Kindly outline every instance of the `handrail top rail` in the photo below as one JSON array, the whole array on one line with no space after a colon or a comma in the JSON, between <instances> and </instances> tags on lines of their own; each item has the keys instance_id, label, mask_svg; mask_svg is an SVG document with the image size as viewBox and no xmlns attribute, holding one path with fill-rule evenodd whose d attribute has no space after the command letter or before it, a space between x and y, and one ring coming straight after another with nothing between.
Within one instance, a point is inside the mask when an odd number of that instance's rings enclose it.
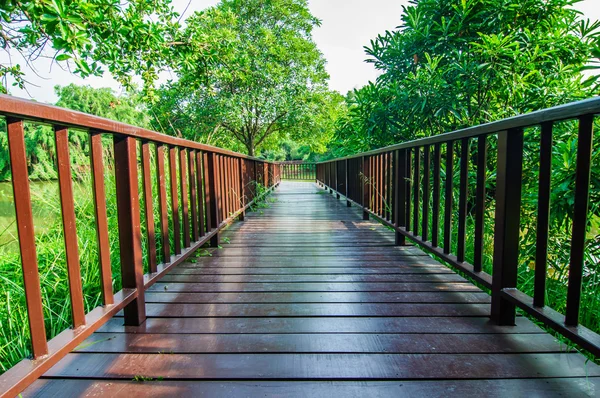
<instances>
[{"instance_id":1,"label":"handrail top rail","mask_svg":"<svg viewBox=\"0 0 600 398\"><path fill-rule=\"evenodd\" d=\"M595 97L587 99L569 103L510 117L503 119L436 135L408 141L403 143L390 145L385 147L343 157L317 162L319 164L367 156L375 155L395 150L419 147L480 136L481 135L499 132L517 128L523 128L541 124L547 122L551 122L574 119L581 116L592 114L600 114L600 97Z\"/></svg>"},{"instance_id":2,"label":"handrail top rail","mask_svg":"<svg viewBox=\"0 0 600 398\"><path fill-rule=\"evenodd\" d=\"M129 136L140 139L173 146L182 147L264 162L273 164L273 162L232 151L193 141L168 135L154 131L86 113L41 103L4 94L0 94L0 115L46 124L58 125L101 133Z\"/></svg>"}]
</instances>

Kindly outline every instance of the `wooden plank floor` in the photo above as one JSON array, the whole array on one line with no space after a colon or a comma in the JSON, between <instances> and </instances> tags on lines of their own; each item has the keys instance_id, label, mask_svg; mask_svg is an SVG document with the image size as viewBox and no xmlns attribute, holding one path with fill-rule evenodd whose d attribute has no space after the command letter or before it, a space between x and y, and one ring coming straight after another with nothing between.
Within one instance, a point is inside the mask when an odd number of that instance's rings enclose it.
<instances>
[{"instance_id":1,"label":"wooden plank floor","mask_svg":"<svg viewBox=\"0 0 600 398\"><path fill-rule=\"evenodd\" d=\"M393 233L374 221L362 221L360 209L348 207L311 183L283 182L272 197L276 201L223 233L223 248L177 267L146 293L148 320L140 327L123 327L121 318L116 316L27 390L22 396L64 397L69 396L188 396L381 397L410 397L469 396L503 397L598 396L600 392L600 368L579 354L569 351L524 317L513 327L499 327L488 323L490 296L414 247L393 247Z\"/></svg>"}]
</instances>

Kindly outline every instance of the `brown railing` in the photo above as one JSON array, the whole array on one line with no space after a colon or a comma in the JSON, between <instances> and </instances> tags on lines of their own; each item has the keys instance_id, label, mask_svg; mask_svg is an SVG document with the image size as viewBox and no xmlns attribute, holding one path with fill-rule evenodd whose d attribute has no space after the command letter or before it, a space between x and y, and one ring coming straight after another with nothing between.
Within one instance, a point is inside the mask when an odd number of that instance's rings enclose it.
<instances>
[{"instance_id":1,"label":"brown railing","mask_svg":"<svg viewBox=\"0 0 600 398\"><path fill-rule=\"evenodd\" d=\"M144 292L170 269L183 261L204 244L218 245L220 230L237 217L241 219L258 192L256 183L271 188L280 182L280 168L278 164L263 161L240 154L74 111L0 95L0 115L6 118L17 224L33 358L23 360L0 377L0 396L15 396L119 311L124 310L125 325L139 325L146 319ZM73 325L47 342L37 261L27 159L24 138L24 121L47 124L54 128L65 247ZM92 175L103 305L85 314L80 271L69 148L69 132L71 128L88 131L90 142L90 171ZM102 137L112 136L114 147L114 162L122 286L122 291L113 293L107 215ZM161 251L157 253L151 178L157 178ZM144 206L149 273L143 275L140 206ZM142 192L138 192L138 167L141 167ZM155 173L151 172L151 150L155 152ZM165 161L169 164L169 187L165 174ZM173 237L175 255L171 255L170 233ZM170 189L171 205L167 205L167 189Z\"/></svg>"},{"instance_id":2,"label":"brown railing","mask_svg":"<svg viewBox=\"0 0 600 398\"><path fill-rule=\"evenodd\" d=\"M365 220L371 215L396 230L396 244L403 245L407 237L423 248L437 256L491 290L492 297L491 318L500 325L515 325L516 306L570 339L596 356L600 356L600 336L579 324L579 319L588 210L594 116L600 113L600 98L594 98L453 132L400 144L356 155L317 164L317 181L336 193L345 196L349 206L354 203L362 207ZM566 309L564 316L545 305L548 247L553 130L558 122L570 121L578 122L575 188ZM517 289L517 278L521 233L520 228L523 163L524 155L539 158L539 173L536 232L536 254L534 296L530 297ZM484 236L484 221L487 194L496 198L493 236ZM474 216L473 264L468 263L465 258L467 215ZM539 133L538 153L524 152L524 132L525 128L537 128ZM493 240L493 262L491 275L482 270L484 238ZM493 140L497 145L495 168L491 171L496 177L495 182L486 180L486 170L489 166L488 147ZM458 218L454 211L454 168L459 167ZM469 185L469 172L475 166L475 188ZM457 241L453 247L453 223L457 223ZM476 151L471 148L471 141L476 141Z\"/></svg>"},{"instance_id":3,"label":"brown railing","mask_svg":"<svg viewBox=\"0 0 600 398\"><path fill-rule=\"evenodd\" d=\"M316 163L312 162L294 161L287 161L285 162L280 162L281 166L281 178L284 180L310 180L314 181L316 178Z\"/></svg>"}]
</instances>

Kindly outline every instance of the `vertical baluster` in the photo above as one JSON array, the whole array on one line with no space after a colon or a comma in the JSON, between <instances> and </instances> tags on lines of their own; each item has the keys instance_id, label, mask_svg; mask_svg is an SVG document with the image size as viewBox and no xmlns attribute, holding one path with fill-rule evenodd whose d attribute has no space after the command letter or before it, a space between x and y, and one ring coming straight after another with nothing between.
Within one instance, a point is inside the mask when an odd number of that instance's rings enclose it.
<instances>
[{"instance_id":1,"label":"vertical baluster","mask_svg":"<svg viewBox=\"0 0 600 398\"><path fill-rule=\"evenodd\" d=\"M509 129L498 134L498 151L495 224L491 317L499 325L515 325L515 305L501 296L503 288L516 288L519 251L521 191L523 151L523 129Z\"/></svg>"},{"instance_id":2,"label":"vertical baluster","mask_svg":"<svg viewBox=\"0 0 600 398\"><path fill-rule=\"evenodd\" d=\"M551 180L552 162L553 122L547 122L541 125L540 162L538 192L538 214L536 234L536 256L535 271L534 294L534 305L538 307L545 307L545 295L547 264L548 242L550 210Z\"/></svg>"},{"instance_id":3,"label":"vertical baluster","mask_svg":"<svg viewBox=\"0 0 600 398\"><path fill-rule=\"evenodd\" d=\"M219 156L219 187L220 187L219 191L221 200L219 201L219 205L221 209L221 218L219 221L223 222L223 221L227 220L227 185L225 182L225 176L227 175L227 171L225 168L225 156Z\"/></svg>"},{"instance_id":4,"label":"vertical baluster","mask_svg":"<svg viewBox=\"0 0 600 398\"><path fill-rule=\"evenodd\" d=\"M217 206L218 222L217 226L221 224L225 220L224 215L224 199L223 197L224 193L223 178L224 172L223 168L222 155L215 155L215 166L214 170L215 176L216 198Z\"/></svg>"},{"instance_id":5,"label":"vertical baluster","mask_svg":"<svg viewBox=\"0 0 600 398\"><path fill-rule=\"evenodd\" d=\"M464 262L465 258L466 226L468 189L468 181L470 142L469 138L462 138L461 143L460 172L459 199L458 229L457 244L457 262Z\"/></svg>"},{"instance_id":6,"label":"vertical baluster","mask_svg":"<svg viewBox=\"0 0 600 398\"><path fill-rule=\"evenodd\" d=\"M229 218L237 209L235 204L236 202L236 185L234 175L235 177L234 168L234 162L232 157L228 157L228 166L229 188Z\"/></svg>"},{"instance_id":7,"label":"vertical baluster","mask_svg":"<svg viewBox=\"0 0 600 398\"><path fill-rule=\"evenodd\" d=\"M233 187L234 187L232 179L232 170L231 157L227 157L223 160L225 160L226 175L225 176L226 185L227 207L226 218L230 218L232 214L233 204Z\"/></svg>"},{"instance_id":8,"label":"vertical baluster","mask_svg":"<svg viewBox=\"0 0 600 398\"><path fill-rule=\"evenodd\" d=\"M217 154L205 152L204 154L205 190L207 221L210 225L210 232L219 227L219 194L218 187L219 175ZM211 247L217 247L219 244L218 232L210 240Z\"/></svg>"},{"instance_id":9,"label":"vertical baluster","mask_svg":"<svg viewBox=\"0 0 600 398\"><path fill-rule=\"evenodd\" d=\"M372 157L373 173L372 171L373 176L372 191L372 203L373 201L372 208L373 212L378 215L379 213L379 158L377 154Z\"/></svg>"},{"instance_id":10,"label":"vertical baluster","mask_svg":"<svg viewBox=\"0 0 600 398\"><path fill-rule=\"evenodd\" d=\"M224 182L225 204L226 204L225 209L225 219L228 219L231 215L232 202L231 198L232 190L231 176L230 157L224 157Z\"/></svg>"},{"instance_id":11,"label":"vertical baluster","mask_svg":"<svg viewBox=\"0 0 600 398\"><path fill-rule=\"evenodd\" d=\"M380 154L381 158L381 205L382 203L381 210L381 215L382 219L387 220L387 153Z\"/></svg>"},{"instance_id":12,"label":"vertical baluster","mask_svg":"<svg viewBox=\"0 0 600 398\"><path fill-rule=\"evenodd\" d=\"M420 167L421 169L420 160L421 160L420 147L416 147L414 150L414 164L413 199L414 214L413 223L413 234L418 237L419 234L420 202Z\"/></svg>"},{"instance_id":13,"label":"vertical baluster","mask_svg":"<svg viewBox=\"0 0 600 398\"><path fill-rule=\"evenodd\" d=\"M245 159L241 158L239 160L239 169L240 173L239 177L240 185L240 203L241 211L239 219L240 221L244 221L245 217L245 205L246 207L245 186L246 164Z\"/></svg>"},{"instance_id":14,"label":"vertical baluster","mask_svg":"<svg viewBox=\"0 0 600 398\"><path fill-rule=\"evenodd\" d=\"M347 159L343 162L345 162L345 183L346 189L345 193L346 199L346 203L347 207L351 207L350 197L351 193L351 189L349 185L351 180L351 178L349 178L349 171L350 173L349 166L349 160Z\"/></svg>"},{"instance_id":15,"label":"vertical baluster","mask_svg":"<svg viewBox=\"0 0 600 398\"><path fill-rule=\"evenodd\" d=\"M229 216L229 193L228 176L229 172L228 167L228 158L222 155L221 160L221 177L222 209L222 220L227 220Z\"/></svg>"},{"instance_id":16,"label":"vertical baluster","mask_svg":"<svg viewBox=\"0 0 600 398\"><path fill-rule=\"evenodd\" d=\"M197 179L196 175L197 171L195 165L196 157L196 151L190 149L188 153L189 182L190 198L190 204L192 227L192 238L194 242L198 241L199 237L198 217L197 210L197 199L196 192L197 194L196 183Z\"/></svg>"},{"instance_id":17,"label":"vertical baluster","mask_svg":"<svg viewBox=\"0 0 600 398\"><path fill-rule=\"evenodd\" d=\"M333 161L332 161L328 163L329 169L329 183L328 185L330 189L330 193L333 193L334 185L335 185L334 166L335 166Z\"/></svg>"},{"instance_id":18,"label":"vertical baluster","mask_svg":"<svg viewBox=\"0 0 600 398\"><path fill-rule=\"evenodd\" d=\"M207 215L205 219L205 209L204 205L205 201L205 195L203 195L203 178L204 172L202 163L203 156L202 152L198 151L195 158L197 174L197 181L196 185L197 189L198 211L198 217L199 237L203 237L205 235L205 231L209 231L211 229L207 226L208 220L208 207L206 210Z\"/></svg>"},{"instance_id":19,"label":"vertical baluster","mask_svg":"<svg viewBox=\"0 0 600 398\"><path fill-rule=\"evenodd\" d=\"M440 172L441 156L441 152L440 143L434 145L433 162L433 193L432 216L432 236L431 240L433 248L438 246L439 232L439 220L440 198Z\"/></svg>"},{"instance_id":20,"label":"vertical baluster","mask_svg":"<svg viewBox=\"0 0 600 398\"><path fill-rule=\"evenodd\" d=\"M212 198L216 195L215 192L211 192L211 187L210 180L213 168L214 167L211 163L212 161L213 155L206 152L202 152L203 160L203 169L204 179L203 183L204 187L205 214L206 224L206 231L211 232L214 228L217 223L216 220L216 213L214 212L215 202ZM213 183L213 190L214 188L214 181Z\"/></svg>"},{"instance_id":21,"label":"vertical baluster","mask_svg":"<svg viewBox=\"0 0 600 398\"><path fill-rule=\"evenodd\" d=\"M346 162L346 175L347 183L346 181L347 187L347 200L353 200L354 198L354 185L353 181L354 165L354 159L347 159ZM349 208L351 205L346 204Z\"/></svg>"},{"instance_id":22,"label":"vertical baluster","mask_svg":"<svg viewBox=\"0 0 600 398\"><path fill-rule=\"evenodd\" d=\"M22 120L6 118L11 166L11 173L15 207L17 228L21 258L22 270L33 356L35 359L48 354L48 349L46 338L38 267L35 243L34 226L31 203L26 151L24 140L24 128Z\"/></svg>"},{"instance_id":23,"label":"vertical baluster","mask_svg":"<svg viewBox=\"0 0 600 398\"><path fill-rule=\"evenodd\" d=\"M579 314L581 295L584 257L589 200L589 188L590 184L594 115L586 115L579 118L579 124L575 181L575 196L571 243L566 310L565 324L569 326L577 326L579 322Z\"/></svg>"},{"instance_id":24,"label":"vertical baluster","mask_svg":"<svg viewBox=\"0 0 600 398\"><path fill-rule=\"evenodd\" d=\"M477 152L477 173L476 196L475 232L474 243L474 272L481 272L483 261L483 247L484 221L486 190L487 150L487 135L482 135L477 138L478 147Z\"/></svg>"},{"instance_id":25,"label":"vertical baluster","mask_svg":"<svg viewBox=\"0 0 600 398\"><path fill-rule=\"evenodd\" d=\"M381 163L382 167L381 176L381 205L382 203L381 210L381 216L385 221L387 218L387 155L388 154L384 153L380 155L381 157Z\"/></svg>"},{"instance_id":26,"label":"vertical baluster","mask_svg":"<svg viewBox=\"0 0 600 398\"><path fill-rule=\"evenodd\" d=\"M381 189L381 183L379 179L380 173L381 173L381 169L379 166L379 155L376 155L372 158L374 158L375 168L375 185L373 186L374 194L375 205L374 208L375 214L379 215L379 212L381 208L381 206L379 205L381 197L380 191Z\"/></svg>"},{"instance_id":27,"label":"vertical baluster","mask_svg":"<svg viewBox=\"0 0 600 398\"><path fill-rule=\"evenodd\" d=\"M336 193L336 198L339 199L340 199L340 190L341 190L340 186L341 182L339 178L339 162L337 161L334 162L335 166L335 183L336 189L335 187Z\"/></svg>"},{"instance_id":28,"label":"vertical baluster","mask_svg":"<svg viewBox=\"0 0 600 398\"><path fill-rule=\"evenodd\" d=\"M377 193L378 205L378 210L377 214L384 219L384 195L385 191L384 182L384 157L382 153L377 156L377 166L378 170L377 187L378 195Z\"/></svg>"},{"instance_id":29,"label":"vertical baluster","mask_svg":"<svg viewBox=\"0 0 600 398\"><path fill-rule=\"evenodd\" d=\"M429 238L429 214L430 192L430 146L424 146L423 151L423 158L424 163L423 168L423 190L422 209L423 207L422 216L422 240L426 242Z\"/></svg>"},{"instance_id":30,"label":"vertical baluster","mask_svg":"<svg viewBox=\"0 0 600 398\"><path fill-rule=\"evenodd\" d=\"M405 206L407 205L406 200L406 149L395 150L395 158L394 162L396 171L395 176L395 211L397 215L395 221L395 227L402 227L406 228L406 215ZM406 245L406 240L405 235L399 232L396 232L395 237L395 245Z\"/></svg>"},{"instance_id":31,"label":"vertical baluster","mask_svg":"<svg viewBox=\"0 0 600 398\"><path fill-rule=\"evenodd\" d=\"M243 207L242 204L242 165L243 159L239 158L235 158L234 161L235 168L236 190L236 205L238 211Z\"/></svg>"},{"instance_id":32,"label":"vertical baluster","mask_svg":"<svg viewBox=\"0 0 600 398\"><path fill-rule=\"evenodd\" d=\"M383 161L383 182L382 186L383 192L383 219L388 221L389 217L389 176L389 166L388 151L382 155Z\"/></svg>"},{"instance_id":33,"label":"vertical baluster","mask_svg":"<svg viewBox=\"0 0 600 398\"><path fill-rule=\"evenodd\" d=\"M265 187L268 188L270 187L270 178L268 166L268 163L265 162L264 164L263 162Z\"/></svg>"},{"instance_id":34,"label":"vertical baluster","mask_svg":"<svg viewBox=\"0 0 600 398\"><path fill-rule=\"evenodd\" d=\"M184 247L186 248L190 246L190 231L188 199L188 180L186 167L187 161L187 154L185 148L181 148L179 152L179 178L182 211L183 231L183 237Z\"/></svg>"},{"instance_id":35,"label":"vertical baluster","mask_svg":"<svg viewBox=\"0 0 600 398\"><path fill-rule=\"evenodd\" d=\"M237 166L237 159L232 157L231 160L231 167L232 183L233 213L237 212L239 209L239 187L238 180L239 172Z\"/></svg>"},{"instance_id":36,"label":"vertical baluster","mask_svg":"<svg viewBox=\"0 0 600 398\"><path fill-rule=\"evenodd\" d=\"M388 205L389 215L388 220L393 224L395 224L395 219L397 214L394 210L395 193L394 186L396 185L394 181L395 181L394 167L395 167L394 158L394 153L389 151L388 156L389 161L388 166L388 190L389 194Z\"/></svg>"},{"instance_id":37,"label":"vertical baluster","mask_svg":"<svg viewBox=\"0 0 600 398\"><path fill-rule=\"evenodd\" d=\"M181 231L180 226L179 209L177 179L177 148L172 146L169 150L170 185L171 194L172 214L174 245L174 251L176 255L181 254L181 237L180 235Z\"/></svg>"},{"instance_id":38,"label":"vertical baluster","mask_svg":"<svg viewBox=\"0 0 600 398\"><path fill-rule=\"evenodd\" d=\"M78 247L76 226L71 173L71 168L68 143L68 131L66 127L61 127L55 126L55 144L57 160L57 166L62 219L64 236L65 250L73 324L73 328L77 328L81 326L85 325L85 315Z\"/></svg>"},{"instance_id":39,"label":"vertical baluster","mask_svg":"<svg viewBox=\"0 0 600 398\"><path fill-rule=\"evenodd\" d=\"M411 221L411 195L412 157L412 149L406 149L406 163L405 176L407 177L405 180L405 192L406 196L405 209L405 223L406 221L405 229L407 232L410 231Z\"/></svg>"},{"instance_id":40,"label":"vertical baluster","mask_svg":"<svg viewBox=\"0 0 600 398\"><path fill-rule=\"evenodd\" d=\"M361 183L362 189L362 194L363 216L363 220L369 220L369 214L367 210L369 203L370 199L369 192L369 185L368 185L370 170L369 166L370 166L370 158L365 159L365 155L361 157L362 169L363 174Z\"/></svg>"},{"instance_id":41,"label":"vertical baluster","mask_svg":"<svg viewBox=\"0 0 600 398\"><path fill-rule=\"evenodd\" d=\"M114 136L114 149L117 205L119 238L120 255L122 282L123 289L136 289L137 297L124 308L124 324L128 326L138 326L146 320L142 257L140 215L137 168L136 140L131 137Z\"/></svg>"},{"instance_id":42,"label":"vertical baluster","mask_svg":"<svg viewBox=\"0 0 600 398\"><path fill-rule=\"evenodd\" d=\"M454 141L449 141L446 145L446 165L445 188L444 231L444 245L443 250L445 254L449 254L451 251L452 215L453 211L453 179L454 157Z\"/></svg>"},{"instance_id":43,"label":"vertical baluster","mask_svg":"<svg viewBox=\"0 0 600 398\"><path fill-rule=\"evenodd\" d=\"M219 220L219 225L224 221L226 217L224 217L225 212L224 208L225 200L224 195L225 191L224 186L224 176L223 157L220 155L216 155L215 159L216 167L215 166L216 174L216 185L217 197Z\"/></svg>"},{"instance_id":44,"label":"vertical baluster","mask_svg":"<svg viewBox=\"0 0 600 398\"><path fill-rule=\"evenodd\" d=\"M367 208L372 211L374 211L374 199L373 197L374 193L375 175L374 160L374 156L369 156L366 158L368 162L367 170L369 171L367 189L368 187L368 197Z\"/></svg>"},{"instance_id":45,"label":"vertical baluster","mask_svg":"<svg viewBox=\"0 0 600 398\"><path fill-rule=\"evenodd\" d=\"M165 175L165 145L157 145L156 149L157 163L157 172L159 205L160 221L161 229L163 262L166 264L170 262L170 248L169 233L168 212L167 199Z\"/></svg>"},{"instance_id":46,"label":"vertical baluster","mask_svg":"<svg viewBox=\"0 0 600 398\"><path fill-rule=\"evenodd\" d=\"M101 291L104 305L109 305L114 303L112 287L112 275L110 255L110 248L108 231L106 201L104 181L104 171L101 134L93 132L90 136L90 158L92 177L93 194L96 225L96 233L98 244L98 252L100 271Z\"/></svg>"},{"instance_id":47,"label":"vertical baluster","mask_svg":"<svg viewBox=\"0 0 600 398\"><path fill-rule=\"evenodd\" d=\"M147 142L142 142L141 146L142 158L142 179L144 202L145 216L148 245L148 259L149 271L152 273L157 271L157 256L156 251L155 228L154 224L153 201L150 164L150 144Z\"/></svg>"}]
</instances>

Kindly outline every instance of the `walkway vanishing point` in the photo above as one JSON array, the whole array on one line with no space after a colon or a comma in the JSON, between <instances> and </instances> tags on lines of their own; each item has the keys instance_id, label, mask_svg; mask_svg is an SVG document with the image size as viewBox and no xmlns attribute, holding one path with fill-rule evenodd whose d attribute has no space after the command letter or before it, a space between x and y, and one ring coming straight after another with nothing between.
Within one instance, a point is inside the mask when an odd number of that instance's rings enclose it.
<instances>
[{"instance_id":1,"label":"walkway vanishing point","mask_svg":"<svg viewBox=\"0 0 600 398\"><path fill-rule=\"evenodd\" d=\"M119 313L24 391L23 396L57 397L78 396L185 396L382 397L426 397L453 396L504 397L597 396L600 390L600 368L580 354L569 350L526 318L517 317L517 326L496 326L489 321L490 296L413 246L394 246L394 233L375 221L363 221L361 208L347 206L314 183L283 181L275 191L269 207L247 215L245 221L236 223L222 233L222 248L178 266L146 291L147 320L139 327L125 326Z\"/></svg>"}]
</instances>

